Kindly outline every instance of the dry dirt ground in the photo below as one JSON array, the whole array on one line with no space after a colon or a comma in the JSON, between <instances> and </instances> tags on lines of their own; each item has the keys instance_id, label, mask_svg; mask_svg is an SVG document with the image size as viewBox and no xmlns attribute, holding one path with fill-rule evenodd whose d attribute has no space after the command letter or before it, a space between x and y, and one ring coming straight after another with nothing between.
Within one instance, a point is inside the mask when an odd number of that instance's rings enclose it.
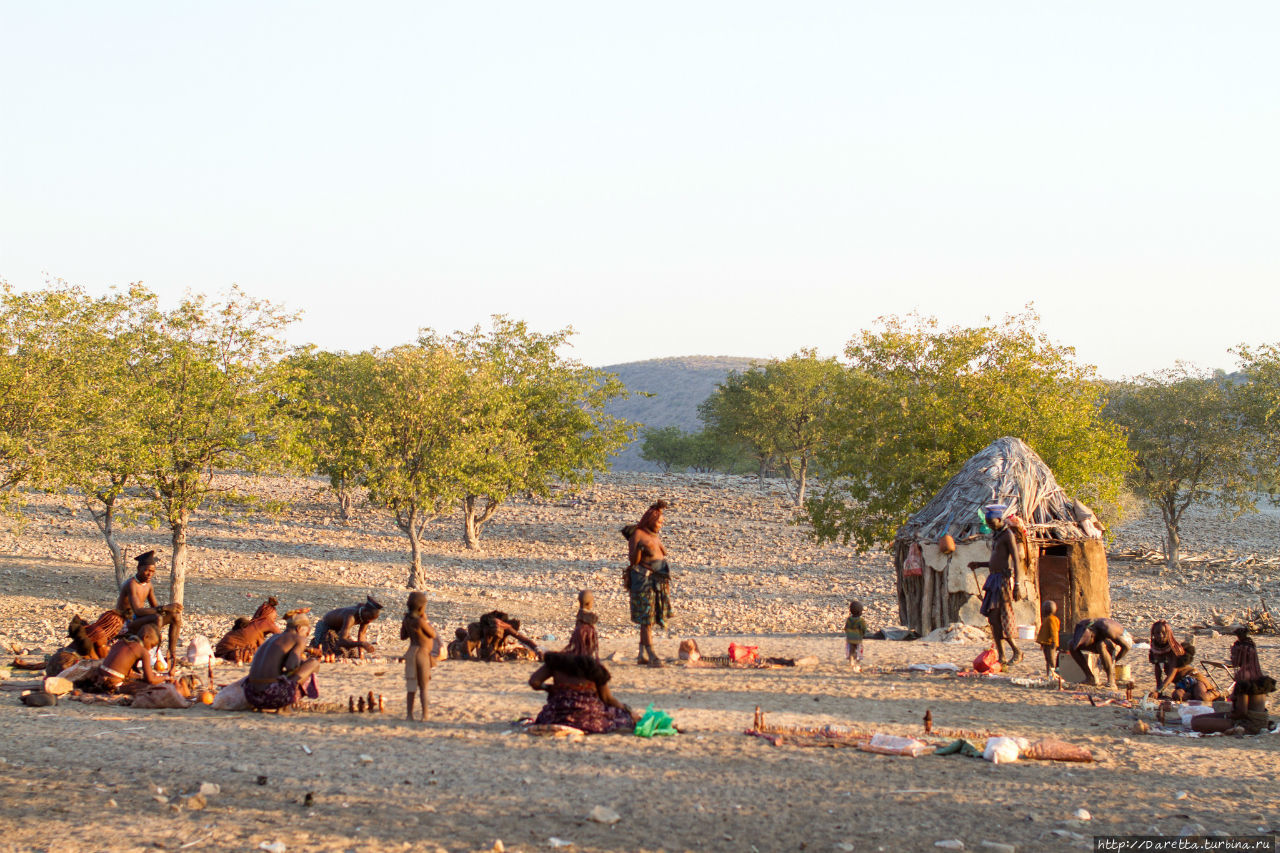
<instances>
[{"instance_id":1,"label":"dry dirt ground","mask_svg":"<svg viewBox=\"0 0 1280 853\"><path fill-rule=\"evenodd\" d=\"M513 612L549 648L562 644L571 627L574 591L586 585L596 590L604 654L636 650L619 579L624 545L617 531L657 496L676 500L663 533L676 567L675 617L657 647L672 658L682 637L695 637L706 653L722 654L730 639L751 642L770 655L818 655L819 666L801 669L733 670L612 664L615 694L633 705L667 709L686 733L661 740L609 734L570 744L514 733L511 722L536 712L541 698L525 684L531 665L446 662L434 671L430 723L407 724L396 627L405 595L407 543L388 520L366 507L347 525L338 523L322 481L276 478L244 485L293 504L283 515L200 518L194 529L187 591L190 631L216 636L270 592L281 596L281 609L310 605L317 613L374 594L388 605L375 635L390 661L325 665L319 678L327 699L371 690L388 698L386 713L229 714L210 710L148 711L65 702L48 709L25 708L12 692L0 693L0 825L2 850L253 850L276 841L289 850L491 850L499 839L506 850L934 850L938 840L959 839L971 850L990 840L1025 850L1087 849L1094 834L1278 831L1280 735L1191 739L1134 735L1126 709L1093 706L1071 692L1018 687L1007 681L882 671L907 662L970 662L979 645L871 642L863 674L845 669L839 631L849 597L863 598L873 626L897 623L888 559L808 542L780 492L761 491L752 481L718 477L615 475L580 496L505 506L486 530L484 552L468 554L459 542L459 518L434 523L425 553L432 620L447 632L491 608ZM96 530L84 514L52 497L32 496L25 529L0 543L0 643L49 650L73 611L94 617L111 603L113 578ZM1027 761L999 766L963 757L887 758L851 750L777 747L743 733L759 705L774 724L839 724L896 734L917 734L926 708L938 726L1063 739L1092 748L1102 760L1090 766ZM1161 575L1151 564L1112 563L1114 614L1140 634L1151 616L1167 615L1180 633L1216 608L1230 611L1280 599L1276 569L1245 566ZM1228 524L1202 512L1185 529L1187 550L1270 558L1280 544L1280 524L1270 512ZM1120 529L1117 549L1157 542L1150 519ZM124 536L133 553L164 544L161 534L142 527ZM1280 637L1258 638L1264 670L1280 670ZM1229 642L1201 638L1201 656L1223 658ZM613 809L621 820L605 825L587 817L595 805ZM220 787L203 805L186 797L203 783ZM219 684L241 676L243 666L215 669ZM1038 673L1034 646L1019 674ZM1150 680L1144 657L1136 657L1135 674Z\"/></svg>"}]
</instances>

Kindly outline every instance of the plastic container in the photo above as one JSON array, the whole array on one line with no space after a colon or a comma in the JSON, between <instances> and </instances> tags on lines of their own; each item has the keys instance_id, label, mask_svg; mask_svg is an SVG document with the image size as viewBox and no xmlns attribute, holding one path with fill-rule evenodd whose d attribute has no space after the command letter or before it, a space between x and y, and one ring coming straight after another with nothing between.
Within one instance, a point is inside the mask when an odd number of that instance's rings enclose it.
<instances>
[{"instance_id":1,"label":"plastic container","mask_svg":"<svg viewBox=\"0 0 1280 853\"><path fill-rule=\"evenodd\" d=\"M1034 626L1024 625L1017 625L1017 639L1022 640L1033 640L1035 637L1036 630Z\"/></svg>"}]
</instances>

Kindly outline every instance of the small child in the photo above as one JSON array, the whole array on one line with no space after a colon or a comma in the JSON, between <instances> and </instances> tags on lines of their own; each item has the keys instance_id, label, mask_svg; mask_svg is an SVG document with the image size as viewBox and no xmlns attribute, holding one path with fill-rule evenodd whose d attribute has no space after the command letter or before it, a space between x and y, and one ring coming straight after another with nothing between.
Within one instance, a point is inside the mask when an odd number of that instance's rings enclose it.
<instances>
[{"instance_id":1,"label":"small child","mask_svg":"<svg viewBox=\"0 0 1280 853\"><path fill-rule=\"evenodd\" d=\"M863 607L862 603L858 601L851 601L849 605L850 615L844 626L846 645L846 655L848 664L853 667L855 671L861 671L860 663L863 658L863 642L865 635L869 633L869 628L866 622L862 617Z\"/></svg>"},{"instance_id":2,"label":"small child","mask_svg":"<svg viewBox=\"0 0 1280 853\"><path fill-rule=\"evenodd\" d=\"M406 613L402 622L400 638L409 640L410 644L405 654L405 676L407 688L407 719L413 721L415 693L420 693L422 713L421 719L425 722L428 718L428 703L427 692L431 668L435 662L432 652L436 632L425 615L425 610L427 599L424 593L415 591L409 594Z\"/></svg>"},{"instance_id":3,"label":"small child","mask_svg":"<svg viewBox=\"0 0 1280 853\"><path fill-rule=\"evenodd\" d=\"M578 595L579 610L576 617L574 630L563 652L570 654L588 656L598 660L598 639L596 627L597 615L592 611L593 603L593 593L589 590L581 590Z\"/></svg>"},{"instance_id":4,"label":"small child","mask_svg":"<svg viewBox=\"0 0 1280 853\"><path fill-rule=\"evenodd\" d=\"M1051 679L1055 676L1055 672L1058 665L1060 622L1056 615L1057 606L1053 600L1047 600L1043 602L1041 610L1042 618L1036 638L1036 642L1041 646L1045 658L1046 676Z\"/></svg>"}]
</instances>

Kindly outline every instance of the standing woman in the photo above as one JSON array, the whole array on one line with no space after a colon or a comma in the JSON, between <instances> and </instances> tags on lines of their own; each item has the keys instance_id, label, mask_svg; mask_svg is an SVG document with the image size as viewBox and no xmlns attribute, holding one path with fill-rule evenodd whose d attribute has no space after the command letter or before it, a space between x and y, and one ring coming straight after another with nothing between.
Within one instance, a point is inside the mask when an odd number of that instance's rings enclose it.
<instances>
[{"instance_id":1,"label":"standing woman","mask_svg":"<svg viewBox=\"0 0 1280 853\"><path fill-rule=\"evenodd\" d=\"M657 667L663 666L652 646L652 625L664 627L672 612L669 590L670 571L666 558L666 552L659 535L663 522L663 510L670 505L665 501L660 500L650 506L637 524L622 528L623 535L628 541L628 557L627 584L630 595L631 620L641 627L637 663Z\"/></svg>"},{"instance_id":2,"label":"standing woman","mask_svg":"<svg viewBox=\"0 0 1280 853\"><path fill-rule=\"evenodd\" d=\"M997 654L1002 667L1010 667L1020 662L1025 657L1014 641L1016 625L1013 609L1019 575L1020 547L1010 526L1003 520L1008 506L1004 504L990 504L983 509L986 522L993 532L990 560L969 562L968 569L988 568L989 573L983 587L983 596L980 611L988 620ZM1013 656L1006 658L1004 644L1009 646Z\"/></svg>"}]
</instances>

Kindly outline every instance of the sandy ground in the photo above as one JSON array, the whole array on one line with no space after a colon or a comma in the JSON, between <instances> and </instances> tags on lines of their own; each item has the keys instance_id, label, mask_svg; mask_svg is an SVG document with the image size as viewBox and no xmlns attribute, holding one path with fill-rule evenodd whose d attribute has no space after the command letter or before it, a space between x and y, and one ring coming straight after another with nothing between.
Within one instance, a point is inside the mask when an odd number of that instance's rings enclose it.
<instances>
[{"instance_id":1,"label":"sandy ground","mask_svg":"<svg viewBox=\"0 0 1280 853\"><path fill-rule=\"evenodd\" d=\"M808 543L781 497L729 478L619 476L576 498L512 505L495 517L479 555L459 545L457 518L432 525L426 556L432 619L446 631L490 608L509 610L549 647L561 645L571 628L573 591L586 584L596 589L605 652L635 653L618 579L622 542L616 531L657 495L678 500L664 534L678 570L675 619L657 647L672 658L680 637L695 637L707 653L721 653L731 639L757 644L766 655L817 655L823 663L806 669L732 670L610 664L620 699L669 711L686 733L661 740L609 734L573 744L517 734L510 723L537 711L541 698L525 684L531 665L448 662L434 670L430 723L406 723L401 667L393 661L326 665L320 675L326 699L372 690L388 698L387 713L228 714L209 710L147 711L65 702L50 710L21 707L14 693L0 693L1 850L253 849L277 841L290 850L431 850L553 850L553 837L582 850L932 850L939 839L961 839L969 850L991 840L1026 850L1086 849L1095 834L1276 831L1280 737L1190 739L1133 735L1128 710L1093 706L1072 692L1018 687L1008 682L879 670L911 662L970 662L981 646L871 642L865 673L853 673L840 664L843 605L851 595L865 599L873 626L897 622L887 559ZM187 597L192 629L215 636L270 591L281 596L281 609L310 605L318 612L375 593L388 599L378 638L388 656L401 652L394 630L403 604L406 547L389 522L366 508L349 526L338 524L320 482L279 479L254 485L295 503L285 515L198 520ZM41 497L27 509L28 525L0 555L0 617L5 643L49 649L72 611L94 616L110 603L112 577L95 529L83 514ZM998 766L962 757L885 758L852 750L777 747L743 734L757 705L777 724L840 724L897 734L918 733L925 709L939 726L1062 739L1088 746L1102 759L1092 766L1029 762ZM1152 614L1169 615L1180 633L1216 608L1228 611L1278 599L1275 569L1242 567L1169 575L1145 564L1112 564L1115 615L1136 628ZM1272 556L1280 530L1272 514L1230 527L1203 513L1186 532L1188 549ZM1258 638L1265 670L1280 670L1280 637ZM1119 545L1141 545L1152 526L1142 518L1121 532ZM134 553L164 541L143 528L126 536ZM1225 657L1227 638L1200 639L1201 657ZM185 797L203 782L220 786L201 809ZM622 816L611 826L587 818L597 804ZM1018 675L1038 673L1038 649L1032 648ZM242 666L214 670L219 684L240 677ZM1135 674L1150 679L1143 657Z\"/></svg>"}]
</instances>

